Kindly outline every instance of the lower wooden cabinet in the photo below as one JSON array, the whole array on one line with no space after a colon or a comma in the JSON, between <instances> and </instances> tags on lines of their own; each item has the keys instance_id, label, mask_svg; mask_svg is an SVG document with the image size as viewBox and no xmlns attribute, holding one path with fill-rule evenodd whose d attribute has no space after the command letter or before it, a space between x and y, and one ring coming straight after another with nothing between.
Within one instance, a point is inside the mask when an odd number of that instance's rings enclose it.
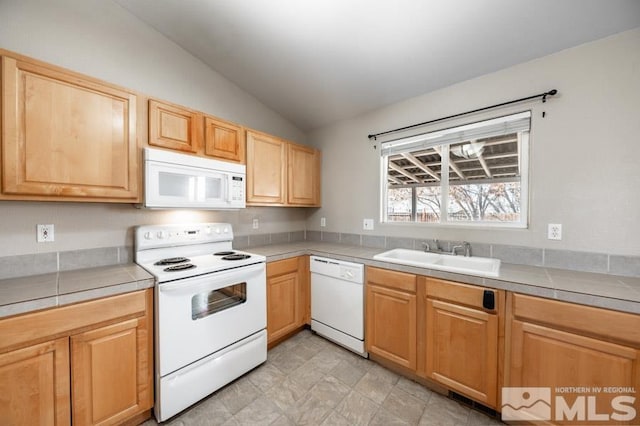
<instances>
[{"instance_id":1,"label":"lower wooden cabinet","mask_svg":"<svg viewBox=\"0 0 640 426\"><path fill-rule=\"evenodd\" d=\"M624 392L631 389L640 391L640 316L517 294L508 294L507 347L505 365L505 386L551 388L552 423L580 424L586 422L596 424L640 424L640 397L636 392ZM635 400L625 404L634 409L633 418L624 419L627 410L615 405L613 399L620 396Z\"/></svg>"},{"instance_id":2,"label":"lower wooden cabinet","mask_svg":"<svg viewBox=\"0 0 640 426\"><path fill-rule=\"evenodd\" d=\"M69 373L69 344L67 337L36 344L0 355L0 425L70 425L70 411L69 396L70 392Z\"/></svg>"},{"instance_id":3,"label":"lower wooden cabinet","mask_svg":"<svg viewBox=\"0 0 640 426\"><path fill-rule=\"evenodd\" d=\"M419 370L426 377L488 406L495 408L497 403L498 381L499 328L504 310L504 292L437 279L419 277L419 285L423 290L421 303L423 303L421 327L424 331L423 347L419 349L423 356L423 366ZM483 297L493 300L493 308L483 308Z\"/></svg>"},{"instance_id":4,"label":"lower wooden cabinet","mask_svg":"<svg viewBox=\"0 0 640 426\"><path fill-rule=\"evenodd\" d=\"M142 421L149 417L153 403L152 322L153 290L140 291L43 311L6 318L0 321L0 425L118 425L134 419Z\"/></svg>"},{"instance_id":5,"label":"lower wooden cabinet","mask_svg":"<svg viewBox=\"0 0 640 426\"><path fill-rule=\"evenodd\" d=\"M310 299L309 276L309 256L301 256L274 262L267 263L267 322L268 344L272 343L310 322Z\"/></svg>"},{"instance_id":6,"label":"lower wooden cabinet","mask_svg":"<svg viewBox=\"0 0 640 426\"><path fill-rule=\"evenodd\" d=\"M74 425L116 424L148 408L148 395L150 390L148 382L148 370L150 366L145 358L149 339L147 323L147 318L136 318L82 333L71 337L72 404Z\"/></svg>"},{"instance_id":7,"label":"lower wooden cabinet","mask_svg":"<svg viewBox=\"0 0 640 426\"><path fill-rule=\"evenodd\" d=\"M411 370L416 370L417 360L416 308L417 304L416 287L416 275L370 267L366 267L366 314L365 347L369 353L382 357L396 364Z\"/></svg>"}]
</instances>

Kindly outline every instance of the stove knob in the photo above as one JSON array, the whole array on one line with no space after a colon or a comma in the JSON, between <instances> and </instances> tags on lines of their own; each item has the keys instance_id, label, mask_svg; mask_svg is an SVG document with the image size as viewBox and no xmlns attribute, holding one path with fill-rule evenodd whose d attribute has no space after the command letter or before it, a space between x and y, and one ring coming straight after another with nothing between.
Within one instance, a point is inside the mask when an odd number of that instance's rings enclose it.
<instances>
[{"instance_id":1,"label":"stove knob","mask_svg":"<svg viewBox=\"0 0 640 426\"><path fill-rule=\"evenodd\" d=\"M163 239L167 236L166 232L162 231L158 231L157 234L157 238L162 239Z\"/></svg>"},{"instance_id":2,"label":"stove knob","mask_svg":"<svg viewBox=\"0 0 640 426\"><path fill-rule=\"evenodd\" d=\"M227 227L225 227L223 231L226 235L229 231L229 228Z\"/></svg>"},{"instance_id":3,"label":"stove knob","mask_svg":"<svg viewBox=\"0 0 640 426\"><path fill-rule=\"evenodd\" d=\"M148 240L154 239L153 238L153 234L151 232L147 232L144 234L144 238Z\"/></svg>"},{"instance_id":4,"label":"stove knob","mask_svg":"<svg viewBox=\"0 0 640 426\"><path fill-rule=\"evenodd\" d=\"M205 233L208 235L210 235L212 232L211 227L207 226L205 229Z\"/></svg>"}]
</instances>

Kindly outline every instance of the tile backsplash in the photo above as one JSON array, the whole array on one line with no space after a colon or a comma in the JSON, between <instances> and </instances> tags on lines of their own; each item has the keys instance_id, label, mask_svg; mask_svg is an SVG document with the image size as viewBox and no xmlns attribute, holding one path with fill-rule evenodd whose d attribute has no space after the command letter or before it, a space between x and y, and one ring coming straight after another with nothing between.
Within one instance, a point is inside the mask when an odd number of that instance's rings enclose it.
<instances>
[{"instance_id":1,"label":"tile backsplash","mask_svg":"<svg viewBox=\"0 0 640 426\"><path fill-rule=\"evenodd\" d=\"M108 247L101 248L55 252L10 256L0 257L0 279L17 278L32 275L39 275L56 272L111 265L124 264L133 262L133 251L131 247Z\"/></svg>"},{"instance_id":2,"label":"tile backsplash","mask_svg":"<svg viewBox=\"0 0 640 426\"><path fill-rule=\"evenodd\" d=\"M588 252L536 248L498 244L472 243L472 254L476 256L498 258L507 263L636 277L640 277L640 257ZM9 256L0 257L0 279L7 279L94 267L131 263L134 259L133 247L123 246ZM424 239L417 239L366 234L359 234L313 231L295 231L265 234L235 235L233 247L240 250L249 250L253 247L271 244L279 244L305 241L318 241L339 244L383 249L404 248L421 250ZM438 242L442 250L450 251L459 241L442 241Z\"/></svg>"},{"instance_id":3,"label":"tile backsplash","mask_svg":"<svg viewBox=\"0 0 640 426\"><path fill-rule=\"evenodd\" d=\"M507 263L608 274L625 276L640 277L640 256L623 256L613 254L538 248L498 244L471 243L472 255L484 257L498 258ZM431 242L430 240L382 236L367 234L355 234L315 231L307 231L307 240L327 242L383 249L403 248L423 250L422 242ZM440 240L439 245L443 250L450 251L453 246L460 244L460 241L448 241Z\"/></svg>"}]
</instances>

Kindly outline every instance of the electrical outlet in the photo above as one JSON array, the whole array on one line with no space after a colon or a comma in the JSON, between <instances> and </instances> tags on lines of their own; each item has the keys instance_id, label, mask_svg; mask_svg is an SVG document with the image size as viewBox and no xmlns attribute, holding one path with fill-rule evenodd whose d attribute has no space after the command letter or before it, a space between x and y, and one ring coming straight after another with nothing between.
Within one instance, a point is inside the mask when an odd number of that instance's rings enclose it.
<instances>
[{"instance_id":1,"label":"electrical outlet","mask_svg":"<svg viewBox=\"0 0 640 426\"><path fill-rule=\"evenodd\" d=\"M326 227L326 219L325 217L321 217L320 222L320 226L322 227Z\"/></svg>"},{"instance_id":2,"label":"electrical outlet","mask_svg":"<svg viewBox=\"0 0 640 426\"><path fill-rule=\"evenodd\" d=\"M560 224L548 224L548 239L553 240L561 240L562 238L562 225Z\"/></svg>"},{"instance_id":3,"label":"electrical outlet","mask_svg":"<svg viewBox=\"0 0 640 426\"><path fill-rule=\"evenodd\" d=\"M364 219L363 222L363 229L366 230L373 230L374 228L374 220L372 219Z\"/></svg>"},{"instance_id":4,"label":"electrical outlet","mask_svg":"<svg viewBox=\"0 0 640 426\"><path fill-rule=\"evenodd\" d=\"M253 229L259 229L259 219L255 218L254 220L253 218Z\"/></svg>"},{"instance_id":5,"label":"electrical outlet","mask_svg":"<svg viewBox=\"0 0 640 426\"><path fill-rule=\"evenodd\" d=\"M37 242L54 242L54 224L37 224Z\"/></svg>"}]
</instances>

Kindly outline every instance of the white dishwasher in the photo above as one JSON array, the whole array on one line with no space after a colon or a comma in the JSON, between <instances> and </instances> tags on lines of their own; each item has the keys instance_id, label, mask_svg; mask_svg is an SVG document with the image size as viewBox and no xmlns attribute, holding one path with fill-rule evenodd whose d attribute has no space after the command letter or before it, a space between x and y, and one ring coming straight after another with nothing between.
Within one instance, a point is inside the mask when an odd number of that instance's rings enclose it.
<instances>
[{"instance_id":1,"label":"white dishwasher","mask_svg":"<svg viewBox=\"0 0 640 426\"><path fill-rule=\"evenodd\" d=\"M311 328L318 334L366 358L368 355L364 347L364 302L363 265L354 263L316 256L311 256L310 260L311 282Z\"/></svg>"}]
</instances>

